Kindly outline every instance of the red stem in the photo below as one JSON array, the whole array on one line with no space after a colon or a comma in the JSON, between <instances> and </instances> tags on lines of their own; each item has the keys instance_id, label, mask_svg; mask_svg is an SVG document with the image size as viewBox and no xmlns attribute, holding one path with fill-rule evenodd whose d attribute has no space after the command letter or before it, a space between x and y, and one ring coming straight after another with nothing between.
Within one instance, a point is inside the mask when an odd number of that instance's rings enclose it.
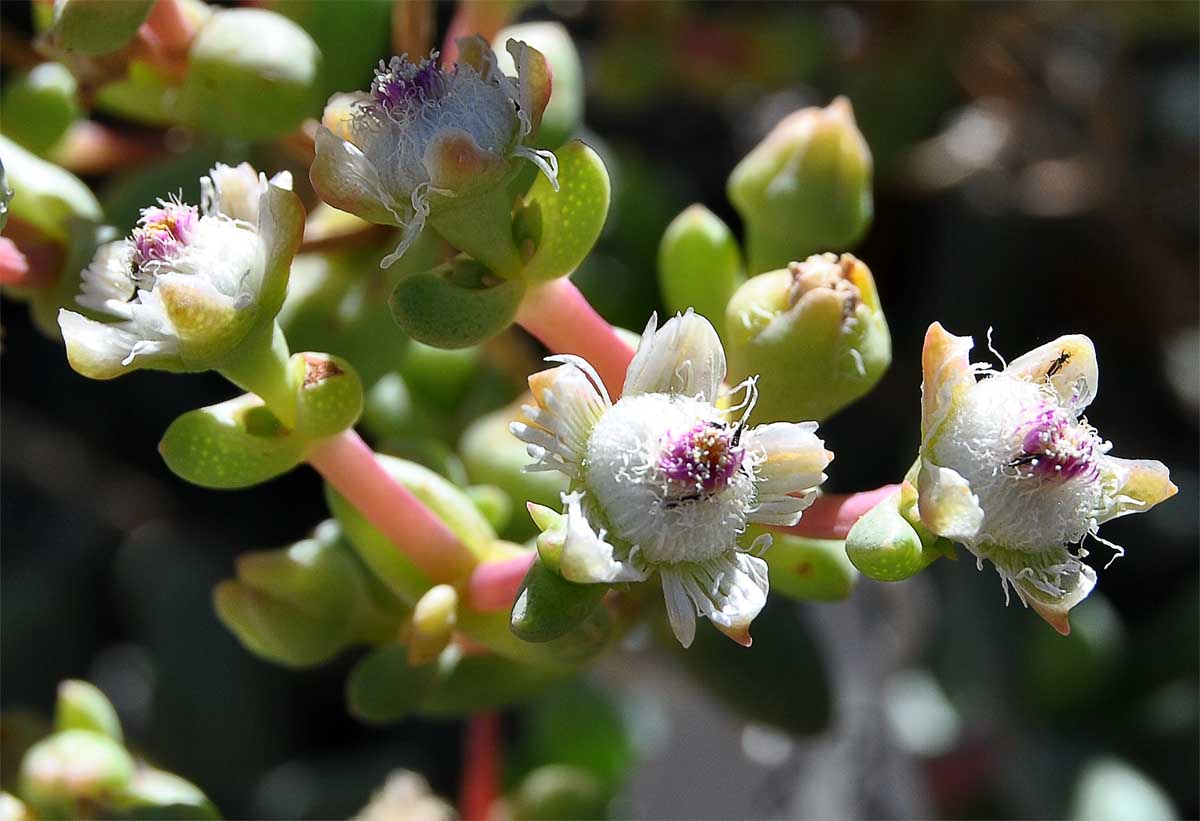
<instances>
[{"instance_id":1,"label":"red stem","mask_svg":"<svg viewBox=\"0 0 1200 821\"><path fill-rule=\"evenodd\" d=\"M419 499L385 470L370 449L352 428L318 443L307 455L308 462L313 467L420 569L435 582L453 581L468 572L475 563L474 557L448 527Z\"/></svg>"},{"instance_id":2,"label":"red stem","mask_svg":"<svg viewBox=\"0 0 1200 821\"><path fill-rule=\"evenodd\" d=\"M468 583L468 600L470 608L479 612L497 612L511 609L521 584L536 556L534 550L508 559L481 563L474 568Z\"/></svg>"},{"instance_id":3,"label":"red stem","mask_svg":"<svg viewBox=\"0 0 1200 821\"><path fill-rule=\"evenodd\" d=\"M493 712L475 714L467 721L466 730L463 770L459 810L463 821L486 821L500 792L501 749L500 716Z\"/></svg>"},{"instance_id":4,"label":"red stem","mask_svg":"<svg viewBox=\"0 0 1200 821\"><path fill-rule=\"evenodd\" d=\"M803 537L840 540L845 538L851 528L858 519L881 501L899 490L900 485L886 485L877 489L851 494L828 494L819 496L811 506L805 510L799 523L789 527L776 527L771 529Z\"/></svg>"},{"instance_id":5,"label":"red stem","mask_svg":"<svg viewBox=\"0 0 1200 821\"><path fill-rule=\"evenodd\" d=\"M578 355L587 360L597 371L614 402L619 398L628 366L635 351L619 337L611 325L596 312L569 278L563 277L532 288L526 293L515 321L554 353Z\"/></svg>"}]
</instances>

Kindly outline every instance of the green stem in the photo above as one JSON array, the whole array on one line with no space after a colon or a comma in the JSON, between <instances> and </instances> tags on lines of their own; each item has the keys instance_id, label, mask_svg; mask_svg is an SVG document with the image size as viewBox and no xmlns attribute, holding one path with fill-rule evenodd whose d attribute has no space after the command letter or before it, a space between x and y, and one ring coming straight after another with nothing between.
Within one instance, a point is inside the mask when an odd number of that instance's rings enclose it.
<instances>
[{"instance_id":1,"label":"green stem","mask_svg":"<svg viewBox=\"0 0 1200 821\"><path fill-rule=\"evenodd\" d=\"M270 326L264 326L261 330L255 329L218 371L238 387L258 395L277 418L287 427L295 427L297 415L295 391L288 377L289 352L285 336L277 323L272 322Z\"/></svg>"},{"instance_id":2,"label":"green stem","mask_svg":"<svg viewBox=\"0 0 1200 821\"><path fill-rule=\"evenodd\" d=\"M439 210L436 215L430 215L430 222L440 235L455 248L468 254L498 275L510 279L519 275L524 265L512 235L512 205L504 185L498 185L491 191Z\"/></svg>"}]
</instances>

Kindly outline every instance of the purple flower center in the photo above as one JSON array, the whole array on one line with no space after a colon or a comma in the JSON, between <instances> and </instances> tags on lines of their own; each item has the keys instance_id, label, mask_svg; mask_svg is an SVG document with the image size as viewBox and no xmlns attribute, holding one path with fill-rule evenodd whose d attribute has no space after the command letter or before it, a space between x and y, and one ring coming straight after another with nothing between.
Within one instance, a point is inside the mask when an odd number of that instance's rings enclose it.
<instances>
[{"instance_id":1,"label":"purple flower center","mask_svg":"<svg viewBox=\"0 0 1200 821\"><path fill-rule=\"evenodd\" d=\"M662 437L659 465L671 482L683 485L702 494L714 493L724 488L743 462L745 451L735 443L732 431L705 423L699 423L681 432L669 432Z\"/></svg>"},{"instance_id":2,"label":"purple flower center","mask_svg":"<svg viewBox=\"0 0 1200 821\"><path fill-rule=\"evenodd\" d=\"M441 97L445 90L445 76L437 64L435 52L430 59L424 59L418 64L413 64L405 58L393 58L389 67L377 69L371 88L372 96L384 110L390 113L403 108Z\"/></svg>"},{"instance_id":3,"label":"purple flower center","mask_svg":"<svg viewBox=\"0 0 1200 821\"><path fill-rule=\"evenodd\" d=\"M139 268L152 261L164 262L175 258L192 240L198 219L198 212L194 206L172 202L142 209L138 225L132 233L135 250L135 260Z\"/></svg>"},{"instance_id":4,"label":"purple flower center","mask_svg":"<svg viewBox=\"0 0 1200 821\"><path fill-rule=\"evenodd\" d=\"M1098 474L1098 457L1100 452L1095 434L1060 407L1044 407L1017 431L1021 438L1021 451L1010 465L1039 478L1064 481L1079 477L1094 479Z\"/></svg>"}]
</instances>

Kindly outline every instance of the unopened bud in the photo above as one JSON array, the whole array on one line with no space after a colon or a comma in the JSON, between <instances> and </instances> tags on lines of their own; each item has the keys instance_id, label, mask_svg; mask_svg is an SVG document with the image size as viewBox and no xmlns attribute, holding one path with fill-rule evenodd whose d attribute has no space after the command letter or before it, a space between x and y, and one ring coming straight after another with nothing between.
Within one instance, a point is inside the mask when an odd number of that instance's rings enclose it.
<instances>
[{"instance_id":1,"label":"unopened bud","mask_svg":"<svg viewBox=\"0 0 1200 821\"><path fill-rule=\"evenodd\" d=\"M35 745L26 754L21 764L20 793L40 815L48 817L71 817L80 801L103 802L127 784L133 775L135 767L133 759L118 741L101 734L85 730L68 730L53 735Z\"/></svg>"},{"instance_id":2,"label":"unopened bud","mask_svg":"<svg viewBox=\"0 0 1200 821\"><path fill-rule=\"evenodd\" d=\"M61 731L73 729L87 730L104 735L118 742L122 742L122 732L119 720L113 706L101 691L93 685L85 681L75 680L66 680L59 685L56 708L55 723L56 730Z\"/></svg>"},{"instance_id":3,"label":"unopened bud","mask_svg":"<svg viewBox=\"0 0 1200 821\"><path fill-rule=\"evenodd\" d=\"M690 307L706 318L721 332L727 303L744 278L741 251L732 231L718 216L700 204L695 204L685 210L673 220L664 233L659 246L658 261L659 284L667 309L672 312L684 312Z\"/></svg>"},{"instance_id":4,"label":"unopened bud","mask_svg":"<svg viewBox=\"0 0 1200 821\"><path fill-rule=\"evenodd\" d=\"M435 660L450 640L457 621L458 595L454 587L447 584L439 584L429 589L418 601L413 611L409 644L409 661L415 665L427 664Z\"/></svg>"},{"instance_id":5,"label":"unopened bud","mask_svg":"<svg viewBox=\"0 0 1200 821\"><path fill-rule=\"evenodd\" d=\"M866 394L875 385L891 361L891 339L872 276L867 266L851 255L823 254L750 279L735 293L726 309L726 327L729 381L736 382L759 373L760 398L754 414L759 421L822 420Z\"/></svg>"},{"instance_id":6,"label":"unopened bud","mask_svg":"<svg viewBox=\"0 0 1200 821\"><path fill-rule=\"evenodd\" d=\"M728 182L728 195L745 222L750 274L783 268L789 262L829 248L849 248L865 233L872 216L872 157L862 133L858 130L849 100L841 96L825 108L810 107L790 114L734 168Z\"/></svg>"}]
</instances>

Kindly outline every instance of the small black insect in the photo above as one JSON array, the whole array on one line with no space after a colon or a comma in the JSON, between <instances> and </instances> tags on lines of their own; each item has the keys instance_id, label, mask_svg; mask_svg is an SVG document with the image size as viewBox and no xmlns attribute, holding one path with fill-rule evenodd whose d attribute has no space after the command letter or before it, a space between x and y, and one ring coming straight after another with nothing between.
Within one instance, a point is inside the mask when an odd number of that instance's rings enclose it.
<instances>
[{"instance_id":1,"label":"small black insect","mask_svg":"<svg viewBox=\"0 0 1200 821\"><path fill-rule=\"evenodd\" d=\"M1046 373L1046 377L1052 377L1060 371L1071 359L1071 354L1067 352L1062 351L1049 367Z\"/></svg>"},{"instance_id":2,"label":"small black insect","mask_svg":"<svg viewBox=\"0 0 1200 821\"><path fill-rule=\"evenodd\" d=\"M1007 467L1014 468L1035 463L1040 458L1040 454L1025 454L1008 462Z\"/></svg>"}]
</instances>

